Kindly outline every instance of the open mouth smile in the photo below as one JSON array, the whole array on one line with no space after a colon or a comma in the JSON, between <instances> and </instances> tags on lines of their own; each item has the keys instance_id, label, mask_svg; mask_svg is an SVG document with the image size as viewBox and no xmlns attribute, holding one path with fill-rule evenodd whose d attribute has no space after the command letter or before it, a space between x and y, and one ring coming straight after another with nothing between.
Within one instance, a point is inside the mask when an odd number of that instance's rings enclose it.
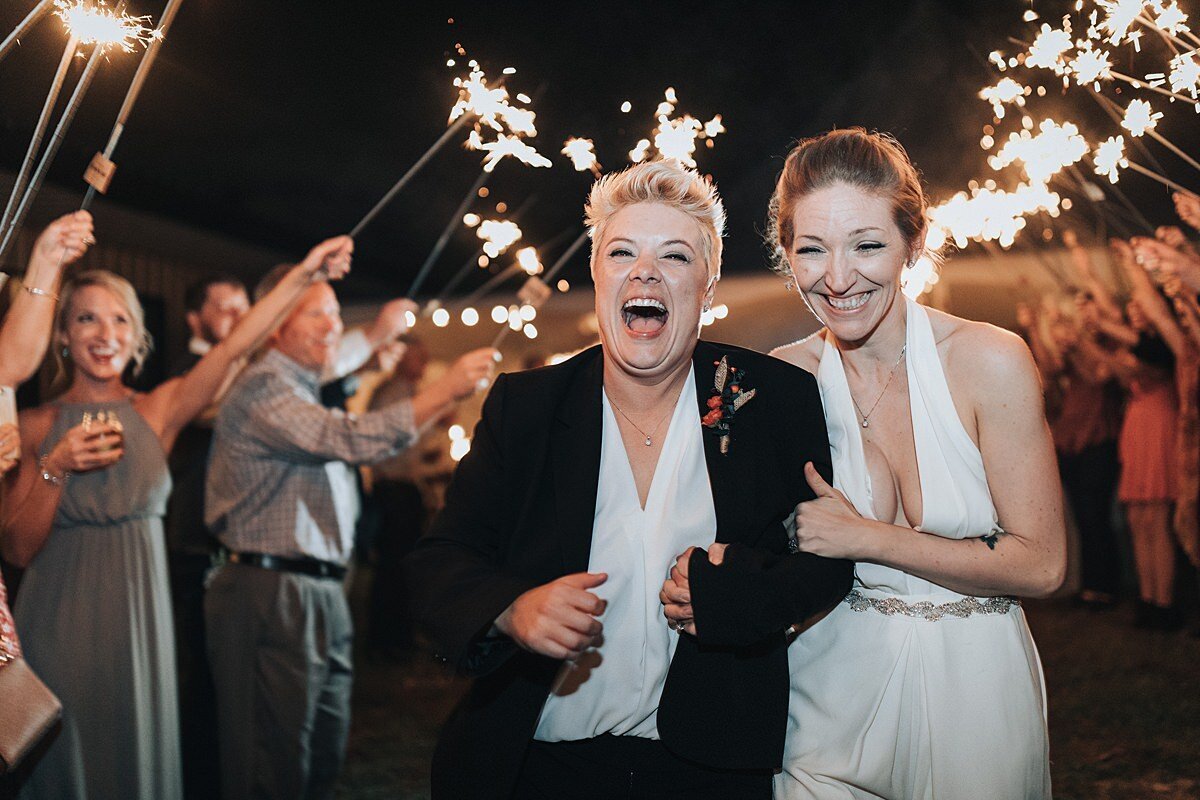
<instances>
[{"instance_id":1,"label":"open mouth smile","mask_svg":"<svg viewBox=\"0 0 1200 800\"><path fill-rule=\"evenodd\" d=\"M627 330L636 335L645 336L657 335L665 328L669 315L668 309L664 303L656 298L642 297L635 297L625 301L622 307L622 319Z\"/></svg>"}]
</instances>

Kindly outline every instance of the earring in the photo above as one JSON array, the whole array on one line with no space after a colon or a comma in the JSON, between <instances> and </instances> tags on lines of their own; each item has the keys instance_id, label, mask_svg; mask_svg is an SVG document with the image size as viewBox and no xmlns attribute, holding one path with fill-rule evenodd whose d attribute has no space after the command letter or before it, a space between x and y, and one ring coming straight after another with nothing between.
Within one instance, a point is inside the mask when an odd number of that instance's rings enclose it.
<instances>
[{"instance_id":1,"label":"earring","mask_svg":"<svg viewBox=\"0 0 1200 800\"><path fill-rule=\"evenodd\" d=\"M62 349L62 359L69 359L69 349L66 345Z\"/></svg>"}]
</instances>

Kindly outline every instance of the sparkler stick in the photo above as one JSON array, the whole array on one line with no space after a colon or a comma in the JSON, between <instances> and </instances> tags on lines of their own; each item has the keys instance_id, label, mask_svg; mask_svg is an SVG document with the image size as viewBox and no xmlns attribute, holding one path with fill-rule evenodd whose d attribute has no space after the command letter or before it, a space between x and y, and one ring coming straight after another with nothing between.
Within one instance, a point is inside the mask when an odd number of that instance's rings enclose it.
<instances>
[{"instance_id":1,"label":"sparkler stick","mask_svg":"<svg viewBox=\"0 0 1200 800\"><path fill-rule=\"evenodd\" d=\"M143 56L120 109L108 141L101 157L105 164L109 163L124 130L135 103L157 57L159 50L183 0L168 0L157 28ZM97 192L97 185L89 182L89 186L80 209L88 210ZM102 185L107 190L107 179ZM111 169L107 176L111 180Z\"/></svg>"},{"instance_id":2,"label":"sparkler stick","mask_svg":"<svg viewBox=\"0 0 1200 800\"><path fill-rule=\"evenodd\" d=\"M5 258L30 207L32 200L40 189L49 167L64 139L66 130L72 122L80 104L96 73L107 48L104 43L97 43L59 121L25 192L0 241L0 265L4 264Z\"/></svg>"},{"instance_id":3,"label":"sparkler stick","mask_svg":"<svg viewBox=\"0 0 1200 800\"><path fill-rule=\"evenodd\" d=\"M569 260L589 238L586 228L568 248L545 273L542 277L542 281L550 281L560 272Z\"/></svg>"},{"instance_id":4,"label":"sparkler stick","mask_svg":"<svg viewBox=\"0 0 1200 800\"><path fill-rule=\"evenodd\" d=\"M483 170L471 187L451 217L449 222L442 232L431 251L420 268L407 293L407 297L414 297L420 289L434 264L446 246L453 233L460 224L465 213L491 175L491 171Z\"/></svg>"},{"instance_id":5,"label":"sparkler stick","mask_svg":"<svg viewBox=\"0 0 1200 800\"><path fill-rule=\"evenodd\" d=\"M2 216L0 216L0 233L6 230L13 211L23 194L43 138L48 127L59 95L79 42L78 36L71 36L65 48L30 141L28 148Z\"/></svg>"},{"instance_id":6,"label":"sparkler stick","mask_svg":"<svg viewBox=\"0 0 1200 800\"><path fill-rule=\"evenodd\" d=\"M1155 180L1172 189L1194 195L1198 193L1134 162L1130 161L1128 164L1128 168Z\"/></svg>"},{"instance_id":7,"label":"sparkler stick","mask_svg":"<svg viewBox=\"0 0 1200 800\"><path fill-rule=\"evenodd\" d=\"M41 0L6 38L0 44L0 62L8 53L19 41L53 6L55 0Z\"/></svg>"},{"instance_id":8,"label":"sparkler stick","mask_svg":"<svg viewBox=\"0 0 1200 800\"><path fill-rule=\"evenodd\" d=\"M350 238L356 238L361 232L394 198L412 178L469 120L470 115L464 114L457 118L393 186L383 197L350 232Z\"/></svg>"}]
</instances>

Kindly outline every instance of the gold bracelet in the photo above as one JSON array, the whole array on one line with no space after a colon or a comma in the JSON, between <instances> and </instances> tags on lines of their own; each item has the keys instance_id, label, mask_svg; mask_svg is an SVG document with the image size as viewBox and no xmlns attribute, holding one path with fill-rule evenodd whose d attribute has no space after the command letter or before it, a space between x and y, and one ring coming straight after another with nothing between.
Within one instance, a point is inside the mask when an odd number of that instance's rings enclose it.
<instances>
[{"instance_id":1,"label":"gold bracelet","mask_svg":"<svg viewBox=\"0 0 1200 800\"><path fill-rule=\"evenodd\" d=\"M56 302L57 302L59 298L58 295L43 289L26 285L22 285L24 290L34 296L42 296L50 298Z\"/></svg>"}]
</instances>

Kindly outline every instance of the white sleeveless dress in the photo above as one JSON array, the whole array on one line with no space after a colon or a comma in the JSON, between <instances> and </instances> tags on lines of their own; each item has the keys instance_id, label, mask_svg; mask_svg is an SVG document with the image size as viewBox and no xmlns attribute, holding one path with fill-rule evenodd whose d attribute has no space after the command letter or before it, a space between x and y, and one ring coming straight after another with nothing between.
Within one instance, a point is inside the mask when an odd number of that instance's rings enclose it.
<instances>
[{"instance_id":1,"label":"white sleeveless dress","mask_svg":"<svg viewBox=\"0 0 1200 800\"><path fill-rule=\"evenodd\" d=\"M859 562L852 593L819 622L798 636L789 649L791 692L783 772L775 778L775 797L789 800L877 798L892 800L1039 800L1050 797L1045 688L1039 659L1021 607L1009 598L970 598L896 569ZM952 401L926 310L909 299L907 303L907 374L923 508L922 533L956 539L987 536L998 522L979 451L963 427ZM859 425L838 349L827 340L817 376L827 419L836 486L864 517L874 518L871 486Z\"/></svg>"}]
</instances>

